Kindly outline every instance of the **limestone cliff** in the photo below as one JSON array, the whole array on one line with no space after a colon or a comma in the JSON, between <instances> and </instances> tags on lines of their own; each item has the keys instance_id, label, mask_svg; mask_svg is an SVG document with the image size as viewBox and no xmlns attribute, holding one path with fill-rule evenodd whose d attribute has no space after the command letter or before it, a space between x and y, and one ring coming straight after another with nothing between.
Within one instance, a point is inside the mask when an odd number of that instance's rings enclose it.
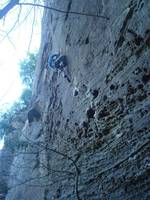
<instances>
[{"instance_id":1,"label":"limestone cliff","mask_svg":"<svg viewBox=\"0 0 150 200\"><path fill-rule=\"evenodd\" d=\"M51 10L45 10L42 22L42 33L41 44L35 76L32 105L37 107L42 116L41 121L33 122L30 127L27 122L22 131L19 139L21 144L18 149L14 157L11 167L9 178L7 200L51 200L55 199L64 200L103 200L107 199L116 200L130 200L134 199L139 200L147 200L150 198L149 193L150 183L149 172L150 167L148 155L149 149L150 123L150 26L150 1L148 0L71 0L49 0L45 5L63 10L95 14L95 15L108 17L110 19L105 18L63 13L55 12ZM60 52L68 57L68 68L71 78L70 84L63 76L61 72L53 70L47 69L47 61L49 53L56 53Z\"/></svg>"}]
</instances>

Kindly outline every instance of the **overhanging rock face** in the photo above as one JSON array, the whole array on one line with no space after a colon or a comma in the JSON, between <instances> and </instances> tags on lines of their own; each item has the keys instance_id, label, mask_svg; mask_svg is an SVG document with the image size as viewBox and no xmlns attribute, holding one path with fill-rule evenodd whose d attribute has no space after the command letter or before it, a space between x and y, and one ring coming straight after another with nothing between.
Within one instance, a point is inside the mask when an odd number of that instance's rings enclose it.
<instances>
[{"instance_id":1,"label":"overhanging rock face","mask_svg":"<svg viewBox=\"0 0 150 200\"><path fill-rule=\"evenodd\" d=\"M150 19L149 13L150 5L150 1L146 0L122 0L118 1L114 0L74 0L56 1L49 0L46 5L63 10L94 14L107 17L110 19L105 18L55 12L51 10L45 10L42 25L42 37L39 58L37 65L33 93L34 97L33 106L38 104L38 108L42 116L41 122L33 122L30 127L27 123L22 132L20 139L22 145L14 159L11 171L9 185L9 190L6 200L50 200L54 199L65 200L85 200L114 199L125 200L130 199L144 200L148 199L148 189L150 188L148 151L150 131L150 31L149 23ZM68 57L68 68L71 79L70 83L64 78L61 72L51 69L47 69L47 61L49 53L57 53L60 52Z\"/></svg>"}]
</instances>

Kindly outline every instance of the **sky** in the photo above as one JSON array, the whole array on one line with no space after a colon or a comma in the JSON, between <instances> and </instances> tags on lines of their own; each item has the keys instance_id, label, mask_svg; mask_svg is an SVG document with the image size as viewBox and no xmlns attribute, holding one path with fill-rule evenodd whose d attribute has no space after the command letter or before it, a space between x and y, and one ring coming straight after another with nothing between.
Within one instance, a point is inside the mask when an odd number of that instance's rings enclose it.
<instances>
[{"instance_id":1,"label":"sky","mask_svg":"<svg viewBox=\"0 0 150 200\"><path fill-rule=\"evenodd\" d=\"M23 88L19 74L19 62L25 58L26 58L27 52L34 52L39 49L41 32L41 23L42 11L40 8L36 8L35 13L33 7L31 11L31 6L24 6L20 11L20 8L16 6L13 10L11 10L3 20L0 20L0 111L4 110L10 107L20 96L22 92ZM0 0L0 10L7 1L9 0ZM3 145L3 141L0 141L0 150ZM28 0L27 2L33 2L32 0ZM32 25L35 25L33 30ZM20 16L18 19L18 15Z\"/></svg>"},{"instance_id":2,"label":"sky","mask_svg":"<svg viewBox=\"0 0 150 200\"><path fill-rule=\"evenodd\" d=\"M19 62L26 57L30 45L30 50L30 52L34 52L39 49L40 41L40 26L42 13L39 9L35 11L36 15L35 16L34 31L32 35L32 27L34 16L33 8L30 14L26 20L24 20L25 16L30 12L31 7L24 6L21 11L20 17L16 24L14 28L15 21L18 20L18 15L20 11L19 7L15 7L6 17L6 18L0 21L0 109L6 107L14 102L21 94L23 87L19 75ZM0 4L1 7L5 1L7 3L7 0L3 0ZM31 34L32 36L32 40L31 44L30 44ZM27 2L32 2L31 0ZM8 31L10 33L7 35Z\"/></svg>"},{"instance_id":3,"label":"sky","mask_svg":"<svg viewBox=\"0 0 150 200\"><path fill-rule=\"evenodd\" d=\"M3 147L4 143L4 137L1 141L0 139L0 151Z\"/></svg>"}]
</instances>

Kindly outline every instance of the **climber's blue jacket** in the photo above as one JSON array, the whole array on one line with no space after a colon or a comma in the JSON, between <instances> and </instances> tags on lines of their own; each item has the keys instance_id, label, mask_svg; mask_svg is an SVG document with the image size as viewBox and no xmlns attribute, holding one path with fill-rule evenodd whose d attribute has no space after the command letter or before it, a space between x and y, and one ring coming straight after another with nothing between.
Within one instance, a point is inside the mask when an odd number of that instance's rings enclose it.
<instances>
[{"instance_id":1,"label":"climber's blue jacket","mask_svg":"<svg viewBox=\"0 0 150 200\"><path fill-rule=\"evenodd\" d=\"M62 70L63 70L63 68L67 66L67 61L66 56L58 54L52 54L54 55L49 55L48 62L48 66L51 68L56 68Z\"/></svg>"}]
</instances>

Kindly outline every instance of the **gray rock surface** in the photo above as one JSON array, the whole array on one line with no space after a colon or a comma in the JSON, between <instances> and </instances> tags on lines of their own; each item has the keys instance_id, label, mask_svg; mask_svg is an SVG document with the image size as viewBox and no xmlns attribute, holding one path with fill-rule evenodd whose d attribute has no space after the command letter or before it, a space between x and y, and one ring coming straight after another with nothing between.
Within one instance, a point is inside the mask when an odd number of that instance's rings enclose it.
<instances>
[{"instance_id":1,"label":"gray rock surface","mask_svg":"<svg viewBox=\"0 0 150 200\"><path fill-rule=\"evenodd\" d=\"M150 0L106 0L64 0L48 0L47 5L63 10L82 12L105 16L110 19L55 12L51 10L45 10L42 23L42 35L40 51L35 76L33 92L33 103L38 102L42 118L41 122L33 122L30 127L27 123L21 134L20 139L23 145L19 149L13 160L8 186L9 190L6 200L79 200L130 200L134 199L139 200L146 200L150 199L150 181L149 174L150 170L149 155L150 119L150 29L149 25L150 17ZM66 80L59 71L47 69L47 61L49 53L56 53L60 52L67 56L69 64L68 68L71 78L71 84Z\"/></svg>"}]
</instances>

